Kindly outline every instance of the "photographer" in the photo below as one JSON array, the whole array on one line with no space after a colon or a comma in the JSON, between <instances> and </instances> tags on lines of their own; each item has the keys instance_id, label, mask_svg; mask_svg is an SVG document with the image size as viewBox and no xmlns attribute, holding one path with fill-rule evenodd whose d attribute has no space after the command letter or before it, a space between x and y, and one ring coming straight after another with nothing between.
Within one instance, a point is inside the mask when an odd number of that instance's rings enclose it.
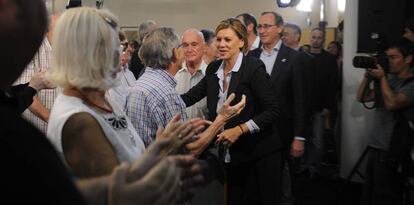
<instances>
[{"instance_id":1,"label":"photographer","mask_svg":"<svg viewBox=\"0 0 414 205\"><path fill-rule=\"evenodd\" d=\"M389 75L387 75L383 68L388 65L376 65L376 67L368 69L358 91L358 101L363 102L375 101L376 105L373 125L373 129L370 134L369 145L371 149L367 156L366 179L362 199L364 204L402 204L402 194L403 186L402 175L398 173L389 155L389 146L397 120L397 114L413 104L414 100L414 74L412 70L413 62L413 45L406 39L402 39L391 46L385 51L389 61ZM367 88L372 80L375 86ZM399 137L394 134L394 138Z\"/></svg>"}]
</instances>

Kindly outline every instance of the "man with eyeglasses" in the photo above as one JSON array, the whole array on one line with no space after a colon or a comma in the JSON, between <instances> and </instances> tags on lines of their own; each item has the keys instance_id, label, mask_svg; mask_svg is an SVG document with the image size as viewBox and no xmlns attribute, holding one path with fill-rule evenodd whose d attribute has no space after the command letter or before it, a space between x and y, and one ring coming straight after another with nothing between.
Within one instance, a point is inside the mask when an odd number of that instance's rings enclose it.
<instances>
[{"instance_id":1,"label":"man with eyeglasses","mask_svg":"<svg viewBox=\"0 0 414 205\"><path fill-rule=\"evenodd\" d=\"M275 12L263 12L259 19L259 24L257 28L262 45L263 46L252 51L248 55L260 58L265 64L267 73L270 75L273 89L280 102L281 112L281 118L275 124L275 128L281 137L283 145L281 150L282 156L280 173L274 173L282 175L283 169L283 178L289 179L291 177L285 175L285 173L289 174L289 169L287 165L289 153L294 157L298 157L302 155L304 151L304 142L306 138L305 133L305 115L306 111L305 94L305 86L303 74L301 71L300 66L296 66L295 61L297 57L298 53L294 50L282 44L281 36L284 22L282 16ZM281 196L283 200L287 196Z\"/></svg>"},{"instance_id":2,"label":"man with eyeglasses","mask_svg":"<svg viewBox=\"0 0 414 205\"><path fill-rule=\"evenodd\" d=\"M183 49L184 53L184 61L181 68L175 76L177 83L176 89L179 94L183 94L187 92L190 88L194 86L204 77L207 64L203 60L203 56L205 48L204 38L202 33L196 29L187 29L183 34L181 40L181 45ZM206 100L205 98L191 106L186 108L186 111L189 118L193 118L198 117L203 118L207 118L208 114Z\"/></svg>"}]
</instances>

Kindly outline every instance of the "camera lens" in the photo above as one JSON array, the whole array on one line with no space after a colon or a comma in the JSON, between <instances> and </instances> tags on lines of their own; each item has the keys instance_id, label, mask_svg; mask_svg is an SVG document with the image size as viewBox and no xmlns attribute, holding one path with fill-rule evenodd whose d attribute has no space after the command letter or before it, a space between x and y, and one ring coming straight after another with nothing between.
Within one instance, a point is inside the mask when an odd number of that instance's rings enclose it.
<instances>
[{"instance_id":1,"label":"camera lens","mask_svg":"<svg viewBox=\"0 0 414 205\"><path fill-rule=\"evenodd\" d=\"M353 66L359 68L374 68L376 67L377 61L375 57L367 56L355 56L353 59Z\"/></svg>"}]
</instances>

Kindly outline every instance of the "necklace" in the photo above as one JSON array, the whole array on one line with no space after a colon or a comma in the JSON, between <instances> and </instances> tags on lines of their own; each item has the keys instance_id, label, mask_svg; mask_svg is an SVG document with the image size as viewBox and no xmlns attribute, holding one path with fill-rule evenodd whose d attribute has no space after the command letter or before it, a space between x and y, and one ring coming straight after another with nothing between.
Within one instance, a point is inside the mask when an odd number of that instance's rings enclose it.
<instances>
[{"instance_id":1,"label":"necklace","mask_svg":"<svg viewBox=\"0 0 414 205\"><path fill-rule=\"evenodd\" d=\"M71 91L75 91L78 97L79 97L87 104L93 107L98 108L98 109L109 113L113 113L113 110L110 104L104 99L104 104L105 106L100 105L92 101L83 93L77 89L75 88L73 88L69 90Z\"/></svg>"}]
</instances>

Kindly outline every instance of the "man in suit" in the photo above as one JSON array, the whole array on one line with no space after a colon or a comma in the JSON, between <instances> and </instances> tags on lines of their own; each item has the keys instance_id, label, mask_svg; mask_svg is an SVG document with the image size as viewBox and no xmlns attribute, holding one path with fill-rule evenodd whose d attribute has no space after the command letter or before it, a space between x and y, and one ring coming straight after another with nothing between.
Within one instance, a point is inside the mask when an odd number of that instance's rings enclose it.
<instances>
[{"instance_id":1,"label":"man in suit","mask_svg":"<svg viewBox=\"0 0 414 205\"><path fill-rule=\"evenodd\" d=\"M304 148L304 141L307 136L304 136L305 108L304 99L305 101L304 82L303 75L298 67L293 65L298 55L296 51L284 45L281 40L281 33L283 29L283 18L275 12L263 12L259 20L258 31L262 43L262 47L254 50L249 53L250 56L258 57L265 63L267 72L270 76L273 90L279 99L282 112L282 119L277 123L277 127L282 136L286 147L292 140L291 149L292 155L297 157L303 154Z\"/></svg>"},{"instance_id":2,"label":"man in suit","mask_svg":"<svg viewBox=\"0 0 414 205\"><path fill-rule=\"evenodd\" d=\"M300 71L303 77L303 80L306 85L305 88L306 97L307 101L302 103L306 103L305 126L306 134L310 135L311 126L311 111L310 107L312 94L313 76L315 72L314 67L315 64L313 56L306 52L300 50L301 29L298 25L291 23L285 23L283 31L282 40L285 45L299 52L293 66ZM286 163L282 175L282 204L292 204L293 200L291 185L294 179L295 167L293 167L291 163Z\"/></svg>"},{"instance_id":3,"label":"man in suit","mask_svg":"<svg viewBox=\"0 0 414 205\"><path fill-rule=\"evenodd\" d=\"M286 169L286 163L288 158L290 145L290 152L293 157L298 157L302 155L304 151L305 134L304 134L306 106L305 99L305 83L300 64L295 62L298 55L296 51L284 45L281 40L281 36L283 29L283 18L275 12L263 12L259 19L258 30L262 46L250 52L249 55L259 58L265 63L267 73L270 74L273 91L280 102L281 112L281 117L276 123L276 128L283 140L282 150L282 163L280 166Z\"/></svg>"}]
</instances>

